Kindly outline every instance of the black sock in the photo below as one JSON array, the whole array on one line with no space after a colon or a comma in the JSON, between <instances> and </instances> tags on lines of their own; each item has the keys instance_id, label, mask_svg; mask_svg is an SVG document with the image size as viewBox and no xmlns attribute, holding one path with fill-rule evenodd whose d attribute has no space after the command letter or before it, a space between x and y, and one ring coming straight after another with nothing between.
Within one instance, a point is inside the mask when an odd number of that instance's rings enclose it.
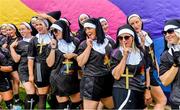
<instances>
[{"instance_id":1,"label":"black sock","mask_svg":"<svg viewBox=\"0 0 180 110\"><path fill-rule=\"evenodd\" d=\"M69 101L64 102L58 103L58 105L57 109L63 109L68 108L69 104Z\"/></svg>"},{"instance_id":2,"label":"black sock","mask_svg":"<svg viewBox=\"0 0 180 110\"><path fill-rule=\"evenodd\" d=\"M19 94L15 94L14 97L14 103L15 105L20 104L20 101Z\"/></svg>"},{"instance_id":3,"label":"black sock","mask_svg":"<svg viewBox=\"0 0 180 110\"><path fill-rule=\"evenodd\" d=\"M73 109L80 110L82 107L82 101L78 101L80 102L71 102L71 104L70 108Z\"/></svg>"},{"instance_id":4,"label":"black sock","mask_svg":"<svg viewBox=\"0 0 180 110\"><path fill-rule=\"evenodd\" d=\"M13 107L13 99L6 101L5 102L8 109L12 109Z\"/></svg>"},{"instance_id":5,"label":"black sock","mask_svg":"<svg viewBox=\"0 0 180 110\"><path fill-rule=\"evenodd\" d=\"M38 110L39 109L46 109L46 103L47 95L39 95Z\"/></svg>"},{"instance_id":6,"label":"black sock","mask_svg":"<svg viewBox=\"0 0 180 110\"><path fill-rule=\"evenodd\" d=\"M56 109L58 105L58 102L56 98L56 95L51 94L50 96L49 94L48 102L51 107L51 109Z\"/></svg>"},{"instance_id":7,"label":"black sock","mask_svg":"<svg viewBox=\"0 0 180 110\"><path fill-rule=\"evenodd\" d=\"M26 109L30 109L30 110L34 109L35 103L35 94L27 94L25 101L24 108Z\"/></svg>"}]
</instances>

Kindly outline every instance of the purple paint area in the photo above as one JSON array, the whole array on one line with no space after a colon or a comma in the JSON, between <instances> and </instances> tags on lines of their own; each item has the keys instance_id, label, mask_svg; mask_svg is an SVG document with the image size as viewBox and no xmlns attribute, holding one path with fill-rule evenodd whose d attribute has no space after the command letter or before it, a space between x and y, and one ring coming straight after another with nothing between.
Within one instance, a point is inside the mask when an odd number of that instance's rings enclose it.
<instances>
[{"instance_id":1,"label":"purple paint area","mask_svg":"<svg viewBox=\"0 0 180 110\"><path fill-rule=\"evenodd\" d=\"M61 10L62 16L63 17L65 17L69 19L72 25L71 24L71 28L73 31L77 31L78 27L78 16L83 13L89 14L92 17L106 17L109 22L109 34L114 38L115 38L117 29L118 27L126 22L126 15L115 5L109 1L107 0L86 0L88 1L80 0L40 0L20 0L29 7L37 12L49 12L55 10Z\"/></svg>"},{"instance_id":2,"label":"purple paint area","mask_svg":"<svg viewBox=\"0 0 180 110\"><path fill-rule=\"evenodd\" d=\"M164 22L166 20L173 18L180 18L180 5L179 7L180 1L178 0L110 0L110 1L121 9L127 16L133 13L135 13L139 14L143 18L144 24L144 30L145 30L151 33L153 39L154 38L158 38L158 36L161 36L161 32L163 28Z\"/></svg>"}]
</instances>

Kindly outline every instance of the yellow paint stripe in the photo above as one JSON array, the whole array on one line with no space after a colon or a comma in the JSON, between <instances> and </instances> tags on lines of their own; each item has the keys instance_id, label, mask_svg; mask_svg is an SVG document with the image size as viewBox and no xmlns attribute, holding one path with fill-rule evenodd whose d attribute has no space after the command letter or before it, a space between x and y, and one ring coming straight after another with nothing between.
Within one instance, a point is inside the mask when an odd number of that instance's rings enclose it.
<instances>
[{"instance_id":1,"label":"yellow paint stripe","mask_svg":"<svg viewBox=\"0 0 180 110\"><path fill-rule=\"evenodd\" d=\"M25 21L29 22L32 16L36 15L36 12L29 8L19 0L0 0L0 24L7 23L15 23L13 24L17 25L22 22Z\"/></svg>"}]
</instances>

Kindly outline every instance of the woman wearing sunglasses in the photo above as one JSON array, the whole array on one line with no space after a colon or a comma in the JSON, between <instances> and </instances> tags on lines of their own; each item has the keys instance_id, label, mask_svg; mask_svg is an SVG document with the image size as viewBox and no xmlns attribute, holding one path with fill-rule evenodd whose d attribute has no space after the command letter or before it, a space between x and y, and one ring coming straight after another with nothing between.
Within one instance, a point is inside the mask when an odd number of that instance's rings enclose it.
<instances>
[{"instance_id":1,"label":"woman wearing sunglasses","mask_svg":"<svg viewBox=\"0 0 180 110\"><path fill-rule=\"evenodd\" d=\"M130 24L135 30L138 36L138 40L140 43L141 48L147 53L148 53L148 63L149 67L146 72L147 72L147 79L149 79L146 83L147 88L145 94L145 102L146 104L150 104L153 98L155 102L154 110L155 109L161 110L160 109L164 110L164 108L166 104L166 97L163 92L157 80L154 75L155 73L159 75L159 66L156 59L154 49L154 45L152 40L147 32L143 30L143 24L142 20L140 16L136 14L133 14L128 17L128 24ZM152 94L152 99L151 97Z\"/></svg>"},{"instance_id":2,"label":"woman wearing sunglasses","mask_svg":"<svg viewBox=\"0 0 180 110\"><path fill-rule=\"evenodd\" d=\"M36 22L36 28L38 32L38 34L34 37L31 40L29 44L28 53L28 65L29 77L29 81L36 84L37 88L38 96L39 96L38 109L45 109L46 105L46 101L47 95L49 92L49 78L51 70L47 65L46 61L48 44L50 43L53 37L51 35L48 30L49 26L49 24L47 20L42 18L37 18Z\"/></svg>"},{"instance_id":3,"label":"woman wearing sunglasses","mask_svg":"<svg viewBox=\"0 0 180 110\"><path fill-rule=\"evenodd\" d=\"M145 73L146 65L145 56L142 51L138 48L138 44L136 32L134 30L130 25L127 24L120 27L117 32L116 49L113 50L111 57L111 68L112 74L115 80L113 87L113 97L115 105L115 109L143 109L145 108L144 99L145 83L144 85L145 79Z\"/></svg>"},{"instance_id":4,"label":"woman wearing sunglasses","mask_svg":"<svg viewBox=\"0 0 180 110\"><path fill-rule=\"evenodd\" d=\"M165 47L167 47L164 51L161 56L160 65L160 78L162 82L163 85L167 86L171 84L171 91L169 99L170 100L171 108L174 109L179 109L180 107L180 20L178 20L172 19L174 20L170 20L166 21L163 32L165 39L167 43L165 43Z\"/></svg>"},{"instance_id":5,"label":"woman wearing sunglasses","mask_svg":"<svg viewBox=\"0 0 180 110\"><path fill-rule=\"evenodd\" d=\"M105 56L107 55L109 56L112 49L108 39L106 38L105 37L102 27L98 19L94 18L89 18L91 19L86 20L84 24L85 36L86 34L87 39L81 43L78 49L78 54L77 61L79 66L83 68L84 75L81 80L80 88L81 96L82 96L84 109L97 109L98 103L101 101L105 107L109 108L113 108L112 93L112 84L113 80L112 79L112 75L111 75L107 64L109 64L105 62Z\"/></svg>"},{"instance_id":6,"label":"woman wearing sunglasses","mask_svg":"<svg viewBox=\"0 0 180 110\"><path fill-rule=\"evenodd\" d=\"M50 82L54 96L55 95L58 102L57 109L67 109L69 105L70 110L71 109L80 109L80 106L82 102L80 98L80 83L78 77L77 71L78 65L76 60L77 54L77 47L79 43L79 40L78 42L77 38L70 36L70 29L68 25L63 21L61 20L57 20L59 21L55 21L53 25L51 27L52 34L53 34L56 40L53 39L50 44L51 48L49 48L46 61L49 67L52 67L52 71L50 77Z\"/></svg>"}]
</instances>

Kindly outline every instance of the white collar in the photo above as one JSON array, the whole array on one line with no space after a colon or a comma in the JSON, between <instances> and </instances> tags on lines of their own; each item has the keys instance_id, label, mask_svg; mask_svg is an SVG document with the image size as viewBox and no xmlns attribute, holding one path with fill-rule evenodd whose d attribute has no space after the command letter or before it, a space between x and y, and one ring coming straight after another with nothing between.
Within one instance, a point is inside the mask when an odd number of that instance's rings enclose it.
<instances>
[{"instance_id":1,"label":"white collar","mask_svg":"<svg viewBox=\"0 0 180 110\"><path fill-rule=\"evenodd\" d=\"M148 47L149 47L153 42L149 35L148 34L148 33L143 30L141 31L142 33L145 37L145 44L144 45ZM141 39L138 35L138 39L141 44Z\"/></svg>"},{"instance_id":2,"label":"white collar","mask_svg":"<svg viewBox=\"0 0 180 110\"><path fill-rule=\"evenodd\" d=\"M28 42L30 42L31 38L32 40L32 35L30 38L23 38L23 41Z\"/></svg>"},{"instance_id":3,"label":"white collar","mask_svg":"<svg viewBox=\"0 0 180 110\"><path fill-rule=\"evenodd\" d=\"M52 38L54 38L49 34L51 33L43 34L39 34L39 32L36 36L38 39L38 43L44 42L42 43L47 44L49 44L50 43Z\"/></svg>"},{"instance_id":4,"label":"white collar","mask_svg":"<svg viewBox=\"0 0 180 110\"><path fill-rule=\"evenodd\" d=\"M105 54L106 53L105 48L107 45L109 41L106 37L104 40L104 43L102 44L97 43L97 40L95 40L92 42L93 46L92 48L96 51L102 54Z\"/></svg>"},{"instance_id":5,"label":"white collar","mask_svg":"<svg viewBox=\"0 0 180 110\"><path fill-rule=\"evenodd\" d=\"M75 51L76 47L73 42L68 43L63 39L62 39L58 41L58 48L61 52L66 53L73 53Z\"/></svg>"},{"instance_id":6,"label":"white collar","mask_svg":"<svg viewBox=\"0 0 180 110\"><path fill-rule=\"evenodd\" d=\"M138 51L132 50L128 55L128 57L126 61L126 64L134 65L138 65L142 59L139 49ZM121 52L123 57L123 49L120 45L119 49Z\"/></svg>"},{"instance_id":7,"label":"white collar","mask_svg":"<svg viewBox=\"0 0 180 110\"><path fill-rule=\"evenodd\" d=\"M172 49L175 51L180 51L180 45L173 45L169 48L168 53L170 53L172 56Z\"/></svg>"}]
</instances>

